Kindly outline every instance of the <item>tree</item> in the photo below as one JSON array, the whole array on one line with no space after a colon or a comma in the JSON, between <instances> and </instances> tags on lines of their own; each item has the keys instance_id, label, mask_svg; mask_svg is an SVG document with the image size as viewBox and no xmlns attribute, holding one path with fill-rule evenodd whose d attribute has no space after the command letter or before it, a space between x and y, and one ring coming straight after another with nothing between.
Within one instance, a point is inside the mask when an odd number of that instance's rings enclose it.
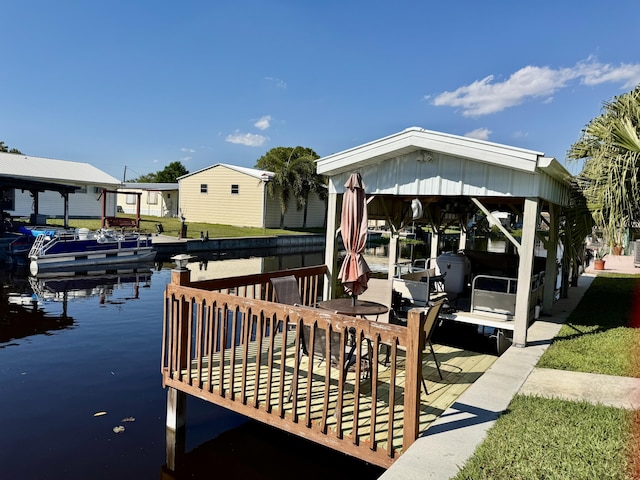
<instances>
[{"instance_id":1,"label":"tree","mask_svg":"<svg viewBox=\"0 0 640 480\"><path fill-rule=\"evenodd\" d=\"M320 157L311 148L297 147L274 147L256 161L256 168L270 171L274 173L274 177L268 182L266 187L268 196L273 199L277 194L281 209L280 228L284 228L284 217L287 211L290 199L294 198L298 209L305 208L303 226L306 227L307 208L309 193L314 192L319 194L320 198L326 198L326 181L324 176L317 174L315 160Z\"/></svg>"},{"instance_id":2,"label":"tree","mask_svg":"<svg viewBox=\"0 0 640 480\"><path fill-rule=\"evenodd\" d=\"M189 173L187 169L183 166L181 162L175 161L166 166L162 171L157 172L157 183L176 183L178 178Z\"/></svg>"},{"instance_id":3,"label":"tree","mask_svg":"<svg viewBox=\"0 0 640 480\"><path fill-rule=\"evenodd\" d=\"M584 160L584 166L577 178L578 183L583 192L596 225L600 228L610 247L622 246L624 230L640 218L640 121L640 84L632 91L614 98L610 101L604 103L602 114L594 119L583 129L581 138L572 146L568 153L569 158L575 160Z\"/></svg>"},{"instance_id":4,"label":"tree","mask_svg":"<svg viewBox=\"0 0 640 480\"><path fill-rule=\"evenodd\" d=\"M142 183L176 183L178 178L189 173L187 169L183 166L181 162L177 161L169 164L163 170L153 173L149 173L141 176L133 180L133 182Z\"/></svg>"},{"instance_id":5,"label":"tree","mask_svg":"<svg viewBox=\"0 0 640 480\"><path fill-rule=\"evenodd\" d=\"M13 148L9 149L2 140L1 142L0 140L0 152L5 153L17 154L21 154L23 153L19 150L15 148Z\"/></svg>"}]
</instances>

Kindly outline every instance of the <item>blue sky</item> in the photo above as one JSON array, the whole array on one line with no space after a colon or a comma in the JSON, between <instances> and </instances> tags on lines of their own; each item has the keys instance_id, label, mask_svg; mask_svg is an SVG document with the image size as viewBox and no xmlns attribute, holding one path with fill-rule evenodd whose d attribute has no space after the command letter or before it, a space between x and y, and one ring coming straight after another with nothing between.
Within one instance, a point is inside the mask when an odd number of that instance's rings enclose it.
<instances>
[{"instance_id":1,"label":"blue sky","mask_svg":"<svg viewBox=\"0 0 640 480\"><path fill-rule=\"evenodd\" d=\"M3 0L0 33L0 140L31 155L90 163L121 180L127 167L126 179L161 170L172 161L181 161L192 172L220 162L252 167L260 156L275 146L305 146L324 156L415 126L540 151L565 163L565 154L589 120L600 114L603 102L632 89L640 80L639 32L640 1L519 1L313 1L97 1Z\"/></svg>"}]
</instances>

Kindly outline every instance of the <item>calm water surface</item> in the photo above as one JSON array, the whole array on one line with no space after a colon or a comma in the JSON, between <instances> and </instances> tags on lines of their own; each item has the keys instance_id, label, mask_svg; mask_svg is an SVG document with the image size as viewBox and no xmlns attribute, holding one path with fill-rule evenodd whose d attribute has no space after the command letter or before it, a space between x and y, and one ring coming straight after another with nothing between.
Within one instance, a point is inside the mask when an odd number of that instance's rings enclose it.
<instances>
[{"instance_id":1,"label":"calm water surface","mask_svg":"<svg viewBox=\"0 0 640 480\"><path fill-rule=\"evenodd\" d=\"M168 267L137 276L110 276L85 282L67 280L32 282L24 275L1 272L0 309L0 479L159 479L165 462L165 430L166 394L161 385L160 367L163 290L171 275ZM187 470L171 478L210 478L230 475L235 478L377 478L382 470L253 422L246 423L246 418L194 398L189 398L187 410ZM228 264L224 268L238 272L241 268L265 270L299 265L305 261L281 259L253 259L244 267ZM204 276L222 265L210 263L194 270L194 276ZM126 427L120 434L113 431L116 426Z\"/></svg>"}]
</instances>

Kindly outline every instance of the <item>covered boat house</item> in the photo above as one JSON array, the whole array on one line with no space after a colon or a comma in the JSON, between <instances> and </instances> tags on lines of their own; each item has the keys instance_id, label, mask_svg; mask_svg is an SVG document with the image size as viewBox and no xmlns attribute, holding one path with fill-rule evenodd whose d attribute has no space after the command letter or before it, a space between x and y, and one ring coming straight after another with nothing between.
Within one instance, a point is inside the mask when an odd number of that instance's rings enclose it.
<instances>
[{"instance_id":1,"label":"covered boat house","mask_svg":"<svg viewBox=\"0 0 640 480\"><path fill-rule=\"evenodd\" d=\"M538 307L550 312L555 295L557 270L558 222L562 208L568 206L570 174L555 158L546 157L543 153L414 127L392 135L317 160L317 172L329 178L329 200L327 226L326 247L326 262L329 281L325 282L325 298L335 295L338 257L336 243L344 184L353 171L360 172L366 187L369 219L384 219L391 228L389 252L389 276L394 277L396 270L398 231L416 219L431 230L431 260L439 257L438 238L448 226L460 227L459 252L469 258L468 282L473 274L484 273L513 280L498 282L504 285L504 291L485 290L479 287L470 311L450 314L449 319L474 323L513 331L513 343L517 346L526 346L528 327ZM478 210L487 215L515 248L516 258L465 251L468 220ZM508 211L516 215L522 226L521 239L516 238L492 215L492 211ZM536 238L543 242L547 257L534 262ZM458 263L459 257L449 256L444 263L450 267ZM515 302L514 309L506 309L503 300ZM497 300L495 308L490 303L484 304L487 298Z\"/></svg>"}]
</instances>

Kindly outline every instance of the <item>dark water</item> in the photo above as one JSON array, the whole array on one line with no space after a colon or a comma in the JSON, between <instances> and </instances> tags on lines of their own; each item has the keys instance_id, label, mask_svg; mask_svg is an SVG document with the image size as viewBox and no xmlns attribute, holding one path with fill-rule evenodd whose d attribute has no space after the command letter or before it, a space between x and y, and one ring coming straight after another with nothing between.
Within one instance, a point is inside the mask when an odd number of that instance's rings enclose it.
<instances>
[{"instance_id":1,"label":"dark water","mask_svg":"<svg viewBox=\"0 0 640 480\"><path fill-rule=\"evenodd\" d=\"M166 392L162 389L160 372L162 297L171 272L169 264L158 271L152 270L136 277L129 275L54 281L33 285L22 274L1 272L0 309L0 479L135 479L160 478L165 464L165 434ZM197 399L189 398L187 405L187 459L184 471L164 478L378 478L382 470L271 428ZM310 259L280 259L261 259L258 264L262 270L313 264ZM126 427L120 434L113 431L117 425Z\"/></svg>"}]
</instances>

